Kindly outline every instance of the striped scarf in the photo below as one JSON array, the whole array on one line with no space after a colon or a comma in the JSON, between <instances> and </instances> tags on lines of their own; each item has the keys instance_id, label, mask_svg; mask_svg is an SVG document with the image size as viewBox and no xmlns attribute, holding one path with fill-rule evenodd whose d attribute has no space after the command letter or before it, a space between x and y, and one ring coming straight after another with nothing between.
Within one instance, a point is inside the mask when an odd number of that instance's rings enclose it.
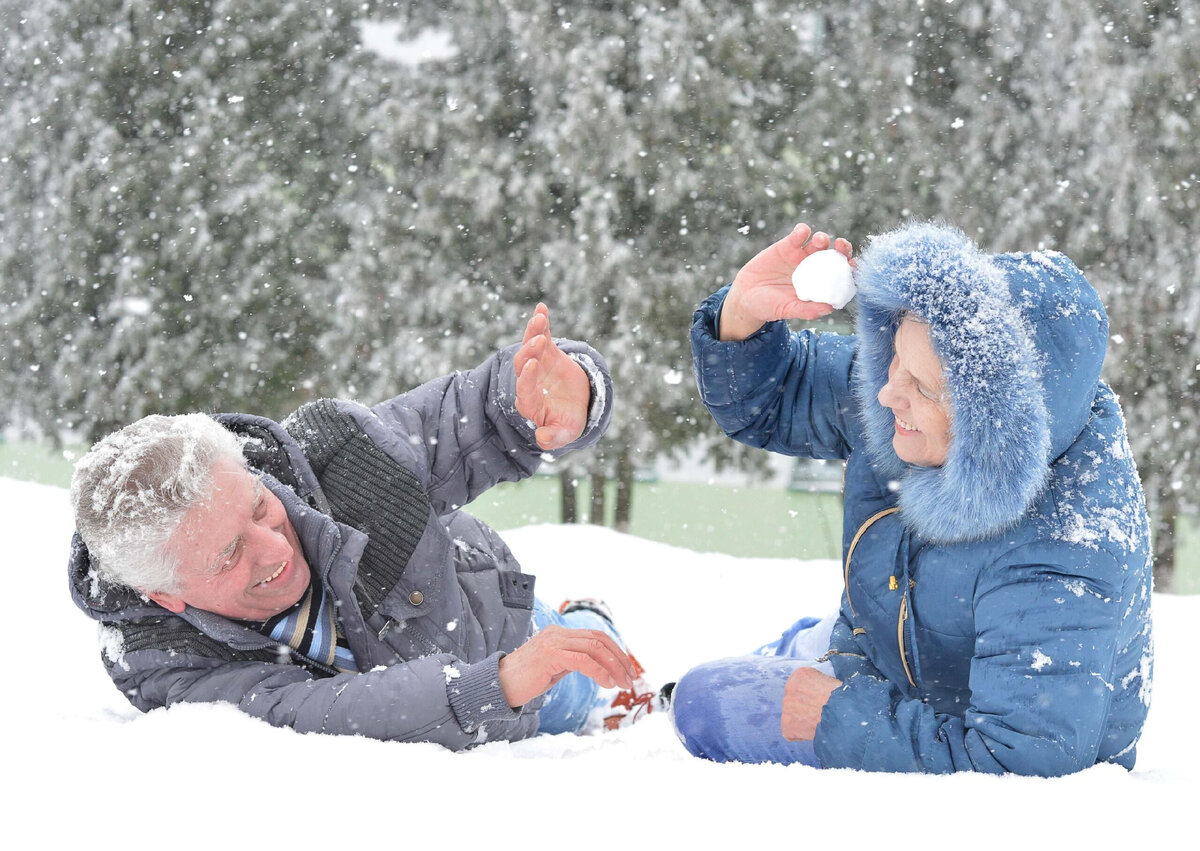
<instances>
[{"instance_id":1,"label":"striped scarf","mask_svg":"<svg viewBox=\"0 0 1200 851\"><path fill-rule=\"evenodd\" d=\"M358 667L342 635L331 601L321 580L314 573L305 594L297 604L267 620L258 628L273 639L289 646L309 660L341 672L358 672Z\"/></svg>"}]
</instances>

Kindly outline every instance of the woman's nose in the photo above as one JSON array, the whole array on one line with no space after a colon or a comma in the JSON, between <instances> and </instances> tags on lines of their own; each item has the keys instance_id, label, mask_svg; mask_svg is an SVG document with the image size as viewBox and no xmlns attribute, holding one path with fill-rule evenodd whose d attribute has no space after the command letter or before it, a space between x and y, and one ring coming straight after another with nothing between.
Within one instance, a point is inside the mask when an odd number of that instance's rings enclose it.
<instances>
[{"instance_id":1,"label":"woman's nose","mask_svg":"<svg viewBox=\"0 0 1200 851\"><path fill-rule=\"evenodd\" d=\"M885 407L891 408L896 400L895 392L890 378L878 391L877 398L880 404Z\"/></svg>"}]
</instances>

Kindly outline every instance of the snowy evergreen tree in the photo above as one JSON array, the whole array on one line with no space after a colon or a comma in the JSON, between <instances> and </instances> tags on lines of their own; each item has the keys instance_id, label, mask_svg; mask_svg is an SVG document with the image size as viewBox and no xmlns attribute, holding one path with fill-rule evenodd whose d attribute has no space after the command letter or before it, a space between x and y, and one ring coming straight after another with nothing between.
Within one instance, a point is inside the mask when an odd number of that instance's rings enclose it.
<instances>
[{"instance_id":1,"label":"snowy evergreen tree","mask_svg":"<svg viewBox=\"0 0 1200 851\"><path fill-rule=\"evenodd\" d=\"M948 219L994 251L1060 248L1081 266L1104 296L1113 325L1106 375L1120 395L1154 519L1159 587L1169 587L1178 514L1196 511L1200 458L1200 242L1196 238L1200 0L956 0L576 2L541 0L374 1L90 0L0 1L0 325L7 339L0 374L4 418L56 434L68 426L94 434L154 410L240 408L278 415L314 393L384 397L515 341L534 302L549 303L556 333L589 339L611 358L619 398L611 436L584 462L594 475L620 476L707 435L715 453L736 454L694 399L686 335L693 306L797 218L859 240L912 217ZM365 19L397 24L405 39L437 31L444 48L422 63L409 43L393 62L360 47Z\"/></svg>"},{"instance_id":2,"label":"snowy evergreen tree","mask_svg":"<svg viewBox=\"0 0 1200 851\"><path fill-rule=\"evenodd\" d=\"M332 381L314 344L327 322L331 264L348 245L340 199L353 184L364 134L359 121L369 79L357 54L360 4L211 0L175 3L164 0L49 0L35 4L4 1L0 175L0 323L6 338L6 415L56 436L69 427L94 435L153 411L246 409L277 416Z\"/></svg>"},{"instance_id":3,"label":"snowy evergreen tree","mask_svg":"<svg viewBox=\"0 0 1200 851\"><path fill-rule=\"evenodd\" d=\"M1184 511L1195 517L1200 505L1195 483L1200 482L1200 241L1197 236L1200 153L1195 144L1200 125L1200 4L1194 0L1176 3L1128 3L1105 30L1110 40L1130 54L1131 77L1116 113L1126 132L1120 142L1108 144L1099 136L1091 157L1092 179L1086 202L1096 215L1085 232L1095 274L1092 279L1106 297L1113 329L1109 376L1125 407L1134 453L1142 474L1154 523L1157 582L1169 590L1175 564L1176 520Z\"/></svg>"},{"instance_id":4,"label":"snowy evergreen tree","mask_svg":"<svg viewBox=\"0 0 1200 851\"><path fill-rule=\"evenodd\" d=\"M956 2L854 0L825 10L824 56L814 82L813 100L824 105L808 113L826 119L820 131L832 162L841 162L841 180L828 170L827 220L858 234L888 229L909 216L942 218L962 227L990 251L1059 249L1084 269L1108 305L1112 332L1105 375L1121 397L1155 525L1156 575L1161 588L1171 586L1177 514L1198 509L1193 484L1200 476L1200 342L1195 329L1200 321L1195 186L1200 167L1195 145L1200 3L1191 0L1163 3L1117 0L1096 5L1038 0L967 0Z\"/></svg>"},{"instance_id":5,"label":"snowy evergreen tree","mask_svg":"<svg viewBox=\"0 0 1200 851\"><path fill-rule=\"evenodd\" d=\"M393 11L408 34L433 25L448 32L454 56L394 71L401 83L397 98L375 122L382 130L373 140L373 176L388 187L363 206L346 260L369 264L356 278L374 277L366 291L344 294L357 320L374 329L364 335L371 359L357 358L357 382L368 388L393 379L392 368L416 358L443 366L512 339L534 301L548 301L557 333L589 339L610 358L618 395L614 426L591 462L592 474L619 475L627 486L634 468L690 443L711 424L694 399L687 334L691 311L769 237L788 227L801 212L794 200L817 193L806 127L797 117L814 61L809 45L812 14L787 3L617 3L476 2L396 4ZM437 341L420 332L436 316L453 318Z\"/></svg>"}]
</instances>

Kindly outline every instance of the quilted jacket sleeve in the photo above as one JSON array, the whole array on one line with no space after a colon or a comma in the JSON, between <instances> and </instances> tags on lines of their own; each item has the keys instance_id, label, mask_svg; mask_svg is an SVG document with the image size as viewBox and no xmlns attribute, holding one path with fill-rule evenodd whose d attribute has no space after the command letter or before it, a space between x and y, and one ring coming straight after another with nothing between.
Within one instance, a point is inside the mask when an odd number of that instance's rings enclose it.
<instances>
[{"instance_id":1,"label":"quilted jacket sleeve","mask_svg":"<svg viewBox=\"0 0 1200 851\"><path fill-rule=\"evenodd\" d=\"M834 675L844 682L858 676L867 676L883 680L883 676L854 640L851 627L844 611L839 616L832 630L827 658L834 670Z\"/></svg>"},{"instance_id":2,"label":"quilted jacket sleeve","mask_svg":"<svg viewBox=\"0 0 1200 851\"><path fill-rule=\"evenodd\" d=\"M783 321L769 323L745 340L724 342L717 338L717 320L728 286L707 299L695 313L691 334L694 372L701 397L719 426L731 437L743 443L788 455L827 459L844 459L859 441L855 399L850 385L856 338L807 330L792 334Z\"/></svg>"},{"instance_id":3,"label":"quilted jacket sleeve","mask_svg":"<svg viewBox=\"0 0 1200 851\"><path fill-rule=\"evenodd\" d=\"M514 710L507 705L498 684L497 654L470 666L445 653L363 673L317 678L296 665L249 661L227 662L192 654L180 654L159 650L142 650L109 666L115 684L143 711L190 702L226 702L259 719L303 733L358 735L381 740L434 742L456 751L493 739L517 740L535 734L538 722L535 706ZM498 699L486 699L488 693L498 694Z\"/></svg>"},{"instance_id":4,"label":"quilted jacket sleeve","mask_svg":"<svg viewBox=\"0 0 1200 851\"><path fill-rule=\"evenodd\" d=\"M593 391L587 424L581 438L561 449L548 453L536 445L533 425L516 411L513 359L518 346L505 348L476 368L447 375L372 407L375 422L363 424L374 441L427 482L430 497L438 514L464 506L498 482L519 480L532 474L546 457L554 457L595 443L607 428L612 416L612 382L604 357L586 344L565 340L556 340L561 349L578 362L588 376Z\"/></svg>"},{"instance_id":5,"label":"quilted jacket sleeve","mask_svg":"<svg viewBox=\"0 0 1200 851\"><path fill-rule=\"evenodd\" d=\"M967 770L1053 777L1081 770L1095 763L1115 682L1114 666L1122 612L1129 602L1120 599L1120 590L1094 578L1098 575L1120 576L1116 564L1096 565L1112 559L1100 552L1083 556L1069 548L1038 544L1013 553L984 574L975 593L976 638L970 672L971 704L962 717L939 714L923 701L907 697L898 687L876 676L849 676L824 709L815 740L816 753L824 766L883 771L918 771L941 773ZM1087 575L1065 568L1063 556L1073 554L1089 563Z\"/></svg>"}]
</instances>

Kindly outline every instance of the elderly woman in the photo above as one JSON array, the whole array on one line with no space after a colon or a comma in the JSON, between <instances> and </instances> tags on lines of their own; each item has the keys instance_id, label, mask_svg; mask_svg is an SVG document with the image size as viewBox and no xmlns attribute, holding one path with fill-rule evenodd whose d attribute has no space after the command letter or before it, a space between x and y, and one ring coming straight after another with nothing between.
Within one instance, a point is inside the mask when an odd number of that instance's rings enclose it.
<instances>
[{"instance_id":1,"label":"elderly woman","mask_svg":"<svg viewBox=\"0 0 1200 851\"><path fill-rule=\"evenodd\" d=\"M697 384L713 416L730 437L784 454L845 459L843 558L845 588L838 617L822 630L803 620L757 655L714 662L689 671L674 690L674 720L678 734L691 753L719 761L789 762L884 771L960 771L1060 776L1104 761L1131 767L1149 702L1152 655L1148 521L1118 402L1099 377L1107 340L1107 316L1095 292L1068 258L1054 252L986 255L956 228L915 223L873 240L856 265L859 311L855 338L806 330L790 334L782 319L827 315L832 306L797 300L790 275L803 258L832 244L803 225L747 263L732 285L706 300L695 315L692 336ZM832 246L849 257L851 246L840 238Z\"/></svg>"}]
</instances>

